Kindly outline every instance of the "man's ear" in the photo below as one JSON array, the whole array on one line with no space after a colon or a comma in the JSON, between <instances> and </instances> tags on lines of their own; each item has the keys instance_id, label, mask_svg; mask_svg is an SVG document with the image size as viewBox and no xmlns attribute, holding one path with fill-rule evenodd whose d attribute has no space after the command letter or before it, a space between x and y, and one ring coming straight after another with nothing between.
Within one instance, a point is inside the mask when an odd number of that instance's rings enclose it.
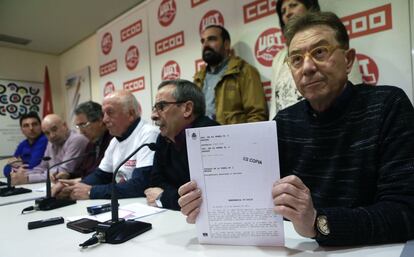
<instances>
[{"instance_id":1,"label":"man's ear","mask_svg":"<svg viewBox=\"0 0 414 257\"><path fill-rule=\"evenodd\" d=\"M188 101L184 103L183 102L184 109L184 113L183 111L184 118L188 118L192 116L193 112L194 104L192 101Z\"/></svg>"},{"instance_id":2,"label":"man's ear","mask_svg":"<svg viewBox=\"0 0 414 257\"><path fill-rule=\"evenodd\" d=\"M230 54L231 48L231 42L228 40L226 40L223 42L225 50Z\"/></svg>"},{"instance_id":3,"label":"man's ear","mask_svg":"<svg viewBox=\"0 0 414 257\"><path fill-rule=\"evenodd\" d=\"M351 72L353 64L356 60L356 53L355 49L351 48L347 50L346 49L345 56L346 60L347 74L349 74Z\"/></svg>"}]
</instances>

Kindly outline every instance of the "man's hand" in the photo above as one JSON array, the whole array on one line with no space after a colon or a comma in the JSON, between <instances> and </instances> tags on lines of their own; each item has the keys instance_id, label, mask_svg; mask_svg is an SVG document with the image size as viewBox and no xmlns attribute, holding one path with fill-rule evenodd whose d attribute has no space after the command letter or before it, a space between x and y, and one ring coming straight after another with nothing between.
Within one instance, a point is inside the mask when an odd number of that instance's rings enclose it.
<instances>
[{"instance_id":1,"label":"man's hand","mask_svg":"<svg viewBox=\"0 0 414 257\"><path fill-rule=\"evenodd\" d=\"M157 187L153 187L151 188L147 188L144 192L145 196L146 194L147 204L151 206L158 207L156 203L155 202L158 198L160 194L164 191L162 188Z\"/></svg>"},{"instance_id":2,"label":"man's hand","mask_svg":"<svg viewBox=\"0 0 414 257\"><path fill-rule=\"evenodd\" d=\"M194 181L190 181L180 187L178 190L180 197L178 200L178 203L181 208L181 212L185 215L187 216L187 223L194 224L199 213L202 200L201 197L201 191L197 186L196 182Z\"/></svg>"},{"instance_id":3,"label":"man's hand","mask_svg":"<svg viewBox=\"0 0 414 257\"><path fill-rule=\"evenodd\" d=\"M11 179L11 183L13 186L16 185L25 184L29 183L28 178L28 174L27 176L28 168L27 170L28 164L22 164L17 168L13 168L11 174L10 172Z\"/></svg>"},{"instance_id":4,"label":"man's hand","mask_svg":"<svg viewBox=\"0 0 414 257\"><path fill-rule=\"evenodd\" d=\"M288 219L292 222L297 233L305 237L316 237L316 231L314 225L316 217L316 211L314 208L310 191L297 176L292 175L283 178L274 183L272 190L273 201L275 206L274 211Z\"/></svg>"},{"instance_id":5,"label":"man's hand","mask_svg":"<svg viewBox=\"0 0 414 257\"><path fill-rule=\"evenodd\" d=\"M72 192L70 186L73 186L74 184L79 183L81 179L80 178L76 178L76 179L67 180L63 179L57 181L53 186L51 190L52 196L57 198L60 199L69 199Z\"/></svg>"},{"instance_id":6,"label":"man's hand","mask_svg":"<svg viewBox=\"0 0 414 257\"><path fill-rule=\"evenodd\" d=\"M84 183L79 182L72 185L67 188L71 191L70 197L74 200L81 200L90 199L89 194L92 187L93 186L88 185ZM69 180L60 180L63 181L71 181Z\"/></svg>"},{"instance_id":7,"label":"man's hand","mask_svg":"<svg viewBox=\"0 0 414 257\"><path fill-rule=\"evenodd\" d=\"M8 159L7 160L7 164L11 166L11 167L16 169L23 164L23 162L21 158L12 157Z\"/></svg>"},{"instance_id":8,"label":"man's hand","mask_svg":"<svg viewBox=\"0 0 414 257\"><path fill-rule=\"evenodd\" d=\"M70 178L70 174L68 172L64 171L58 171L50 174L50 178L52 183L56 183L59 179L68 179Z\"/></svg>"}]
</instances>

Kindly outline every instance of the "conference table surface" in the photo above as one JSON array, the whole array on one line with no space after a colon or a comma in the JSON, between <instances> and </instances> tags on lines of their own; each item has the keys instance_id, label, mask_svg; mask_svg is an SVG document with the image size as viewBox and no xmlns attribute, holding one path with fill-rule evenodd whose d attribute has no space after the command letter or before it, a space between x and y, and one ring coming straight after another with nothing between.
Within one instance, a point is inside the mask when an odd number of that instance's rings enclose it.
<instances>
[{"instance_id":1,"label":"conference table surface","mask_svg":"<svg viewBox=\"0 0 414 257\"><path fill-rule=\"evenodd\" d=\"M152 229L122 244L115 245L107 244L101 244L82 250L78 245L88 239L93 234L83 234L67 228L65 224L56 225L32 230L27 229L27 222L61 216L65 218L82 215L86 215L86 207L109 202L106 200L82 200L73 205L49 211L38 211L26 214L21 214L22 209L35 203L33 199L29 201L0 206L0 257L36 257L97 256L101 257L108 256L155 256L223 256L230 257L235 256L239 257L282 256L355 256L396 257L401 255L404 244L392 244L349 247L321 247L314 240L303 238L295 232L291 223L284 221L285 237L285 246L281 247L214 245L199 244L196 235L195 225L187 224L183 215L179 212L170 210L139 219L152 224ZM0 204L43 196L44 192L33 192L28 194L6 197L0 197ZM120 206L136 202L145 203L145 198L120 199ZM41 188L42 184L24 185L32 189Z\"/></svg>"}]
</instances>

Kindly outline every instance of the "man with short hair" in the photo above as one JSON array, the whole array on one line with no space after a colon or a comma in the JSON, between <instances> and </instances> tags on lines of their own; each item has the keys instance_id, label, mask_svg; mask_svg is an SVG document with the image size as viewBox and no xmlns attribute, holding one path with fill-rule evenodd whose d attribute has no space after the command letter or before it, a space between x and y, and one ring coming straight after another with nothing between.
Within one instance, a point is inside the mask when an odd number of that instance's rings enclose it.
<instances>
[{"instance_id":1,"label":"man with short hair","mask_svg":"<svg viewBox=\"0 0 414 257\"><path fill-rule=\"evenodd\" d=\"M298 90L306 99L279 112L275 119L277 123L281 179L275 182L272 191L276 212L292 222L295 229L302 236L316 239L320 245L349 245L403 242L414 238L414 118L414 109L409 99L401 89L389 86L380 86L354 85L346 79L351 69L355 56L355 50L349 47L349 39L346 29L341 21L334 13L309 13L288 22L285 32L288 48L287 60ZM194 222L198 213L202 195L193 181L180 188L180 205L189 222Z\"/></svg>"},{"instance_id":2,"label":"man with short hair","mask_svg":"<svg viewBox=\"0 0 414 257\"><path fill-rule=\"evenodd\" d=\"M111 197L112 181L112 177L116 167L133 151L143 144L155 142L158 135L158 132L154 126L141 119L141 109L138 102L131 92L124 90L113 92L105 97L102 104L103 120L110 134L114 136L105 152L104 157L97 168L80 182L75 180L61 180L60 182L67 186L62 190L69 190L71 199L107 199ZM137 197L144 196L144 189L148 187L153 161L154 154L148 147L144 147L121 166L117 175L117 183L115 186L117 191L118 197L122 198ZM52 195L59 194L58 190L53 190Z\"/></svg>"},{"instance_id":3,"label":"man with short hair","mask_svg":"<svg viewBox=\"0 0 414 257\"><path fill-rule=\"evenodd\" d=\"M21 142L20 142L12 158L8 159L8 165L5 166L3 171L5 176L8 177L13 168L17 168L22 165L24 167L28 169L32 169L40 163L42 159L48 142L46 136L42 133L41 126L41 120L36 112L28 112L30 113L23 114L20 118L20 126L22 134L27 138Z\"/></svg>"},{"instance_id":4,"label":"man with short hair","mask_svg":"<svg viewBox=\"0 0 414 257\"><path fill-rule=\"evenodd\" d=\"M260 75L256 69L241 58L230 55L231 45L230 35L226 29L217 25L210 25L202 32L201 41L203 49L202 52L203 60L208 64L194 75L194 83L201 88L205 96L206 102L206 115L221 124L230 124L251 122L267 120L268 115L268 111L263 88L260 79Z\"/></svg>"},{"instance_id":5,"label":"man with short hair","mask_svg":"<svg viewBox=\"0 0 414 257\"><path fill-rule=\"evenodd\" d=\"M43 120L41 125L44 133L49 141L44 155L52 158L48 161L41 161L41 163L32 169L28 169L22 166L14 170L11 174L11 183L14 185L21 184L42 182L46 180L46 176L47 168L60 162L83 154L88 141L85 137L69 129L66 123L57 114L48 114ZM81 159L59 165L50 170L51 174L57 173L53 175L56 179L66 178L70 177L70 174L74 172L76 168L80 163Z\"/></svg>"},{"instance_id":6,"label":"man with short hair","mask_svg":"<svg viewBox=\"0 0 414 257\"><path fill-rule=\"evenodd\" d=\"M151 180L150 187L145 190L148 204L154 206L162 207L175 210L179 210L178 199L178 188L182 185L190 180L186 142L185 128L190 128L212 126L219 124L205 116L205 105L204 96L200 89L192 82L185 80L169 80L161 83L158 87L155 104L152 111L152 119L160 128L160 134L157 139Z\"/></svg>"}]
</instances>

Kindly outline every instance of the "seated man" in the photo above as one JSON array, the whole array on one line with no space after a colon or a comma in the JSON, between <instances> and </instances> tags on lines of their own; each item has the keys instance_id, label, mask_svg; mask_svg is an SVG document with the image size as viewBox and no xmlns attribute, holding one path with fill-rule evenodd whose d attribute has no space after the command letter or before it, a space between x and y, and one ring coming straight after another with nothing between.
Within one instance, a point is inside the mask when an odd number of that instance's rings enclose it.
<instances>
[{"instance_id":1,"label":"seated man","mask_svg":"<svg viewBox=\"0 0 414 257\"><path fill-rule=\"evenodd\" d=\"M23 166L13 170L11 174L11 183L14 185L41 182L46 180L46 174L47 168L60 162L83 154L88 141L84 136L70 130L65 122L56 114L50 114L44 118L41 125L44 133L49 141L44 155L52 158L48 161L41 161L41 163L32 169L28 169ZM80 163L81 159L79 159L54 167L51 171L51 173L58 173L53 176L59 179L60 178L68 178L70 175Z\"/></svg>"},{"instance_id":2,"label":"seated man","mask_svg":"<svg viewBox=\"0 0 414 257\"><path fill-rule=\"evenodd\" d=\"M12 158L8 159L8 165L5 166L3 171L5 176L8 177L13 168L17 168L22 165L28 169L32 169L40 163L42 159L48 142L46 136L42 133L41 126L41 120L36 112L31 112L22 115L20 119L20 126L22 134L26 137L18 146Z\"/></svg>"},{"instance_id":3,"label":"seated man","mask_svg":"<svg viewBox=\"0 0 414 257\"><path fill-rule=\"evenodd\" d=\"M154 206L162 207L170 209L179 210L178 199L178 188L182 185L190 180L187 152L185 129L190 128L210 126L218 125L218 123L205 116L205 105L204 96L200 89L190 81L182 80L170 80L163 82L159 85L155 104L152 111L152 118L160 128L160 134L157 139L156 148L150 186L144 191L146 195L148 204Z\"/></svg>"},{"instance_id":4,"label":"seated man","mask_svg":"<svg viewBox=\"0 0 414 257\"><path fill-rule=\"evenodd\" d=\"M116 167L133 151L143 144L155 142L158 135L157 129L153 126L141 119L141 110L138 102L134 96L128 91L117 91L105 97L103 101L102 110L104 115L103 120L111 135L114 136L105 152L104 157L100 163L98 168L80 182L76 180L60 180L66 187L55 187L52 191L52 195L58 195L61 190L69 190L71 199L102 199L111 197L112 179L113 173ZM121 167L117 175L117 181L116 188L119 198L137 197L144 196L144 189L148 187L150 174L152 167L154 154L147 146L133 156L125 163Z\"/></svg>"},{"instance_id":5,"label":"seated man","mask_svg":"<svg viewBox=\"0 0 414 257\"><path fill-rule=\"evenodd\" d=\"M302 236L316 239L320 245L348 245L402 242L414 238L414 142L414 110L410 101L401 89L389 86L376 86L354 85L346 79L356 55L354 49L349 49L349 38L346 30L340 19L332 13L309 13L288 22L285 32L288 48L287 60L298 90L306 99L278 113L277 118L280 165L282 179L275 182L272 191L276 212L292 222L295 229ZM201 203L200 192L193 181L181 187L179 203L189 223L195 221Z\"/></svg>"}]
</instances>

